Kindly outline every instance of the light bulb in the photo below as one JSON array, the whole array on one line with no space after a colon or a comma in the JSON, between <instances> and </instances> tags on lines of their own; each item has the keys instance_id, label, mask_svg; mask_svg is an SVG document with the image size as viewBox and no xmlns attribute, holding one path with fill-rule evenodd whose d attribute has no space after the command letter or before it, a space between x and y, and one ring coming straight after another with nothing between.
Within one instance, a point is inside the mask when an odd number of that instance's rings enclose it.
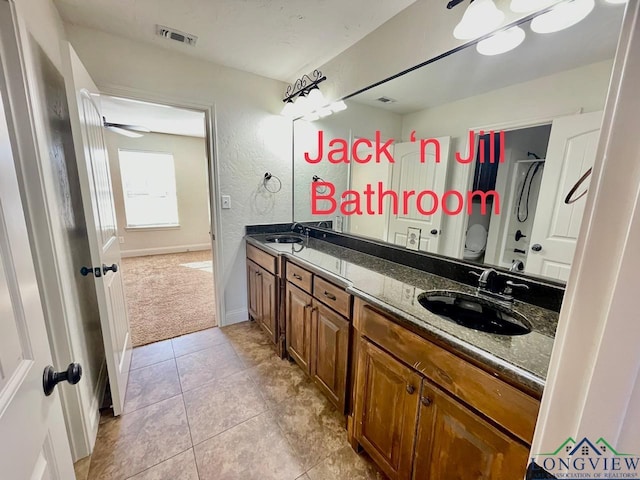
<instances>
[{"instance_id":1,"label":"light bulb","mask_svg":"<svg viewBox=\"0 0 640 480\"><path fill-rule=\"evenodd\" d=\"M345 102L341 100L340 100L331 104L329 107L334 113L336 113L347 109L347 106Z\"/></svg>"},{"instance_id":2,"label":"light bulb","mask_svg":"<svg viewBox=\"0 0 640 480\"><path fill-rule=\"evenodd\" d=\"M291 118L295 116L295 109L293 101L287 101L284 106L281 112L281 115L286 117Z\"/></svg>"},{"instance_id":3,"label":"light bulb","mask_svg":"<svg viewBox=\"0 0 640 480\"><path fill-rule=\"evenodd\" d=\"M510 5L510 9L514 12L519 13L529 13L534 11L538 11L546 8L556 2L556 0L512 0Z\"/></svg>"},{"instance_id":4,"label":"light bulb","mask_svg":"<svg viewBox=\"0 0 640 480\"><path fill-rule=\"evenodd\" d=\"M568 2L559 4L548 12L534 18L531 23L531 29L537 33L553 33L570 27L576 24L585 18L595 7L595 0L573 0Z\"/></svg>"},{"instance_id":5,"label":"light bulb","mask_svg":"<svg viewBox=\"0 0 640 480\"><path fill-rule=\"evenodd\" d=\"M490 37L479 42L476 47L480 54L489 56L496 55L510 51L520 45L525 39L526 35L523 29L517 26L516 26L500 32Z\"/></svg>"},{"instance_id":6,"label":"light bulb","mask_svg":"<svg viewBox=\"0 0 640 480\"><path fill-rule=\"evenodd\" d=\"M312 105L307 96L300 95L295 102L296 108L296 114L300 116L304 116L312 109Z\"/></svg>"},{"instance_id":7,"label":"light bulb","mask_svg":"<svg viewBox=\"0 0 640 480\"><path fill-rule=\"evenodd\" d=\"M497 8L493 0L476 0L467 7L462 19L455 28L453 34L456 39L471 39L479 37L492 31L502 23L505 17L504 12Z\"/></svg>"},{"instance_id":8,"label":"light bulb","mask_svg":"<svg viewBox=\"0 0 640 480\"><path fill-rule=\"evenodd\" d=\"M322 107L326 105L326 101L323 94L317 86L309 92L308 97L310 103L314 108L318 108Z\"/></svg>"}]
</instances>

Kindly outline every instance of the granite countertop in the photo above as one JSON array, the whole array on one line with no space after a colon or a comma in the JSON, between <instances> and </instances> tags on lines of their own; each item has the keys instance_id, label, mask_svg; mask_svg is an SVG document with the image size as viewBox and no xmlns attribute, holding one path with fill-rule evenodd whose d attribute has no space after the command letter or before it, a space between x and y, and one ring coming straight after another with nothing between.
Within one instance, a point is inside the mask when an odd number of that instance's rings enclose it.
<instances>
[{"instance_id":1,"label":"granite countertop","mask_svg":"<svg viewBox=\"0 0 640 480\"><path fill-rule=\"evenodd\" d=\"M429 312L418 303L417 296L427 290L443 289L474 293L475 288L442 277L319 240L311 238L304 244L279 244L266 242L265 235L251 235L246 237L247 242L277 255L283 255L295 262L313 270L371 304L398 317L400 321L413 331L454 349L475 362L489 367L497 376L541 395L544 388L558 317L556 312L516 301L513 309L525 316L532 325L532 332L526 335L508 336L486 333L461 326Z\"/></svg>"}]
</instances>

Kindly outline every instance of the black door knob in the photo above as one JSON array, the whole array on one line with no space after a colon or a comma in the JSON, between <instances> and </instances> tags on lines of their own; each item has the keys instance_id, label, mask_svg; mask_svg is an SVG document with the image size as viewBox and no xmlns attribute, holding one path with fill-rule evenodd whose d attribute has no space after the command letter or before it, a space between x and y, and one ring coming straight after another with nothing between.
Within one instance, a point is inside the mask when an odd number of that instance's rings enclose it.
<instances>
[{"instance_id":1,"label":"black door knob","mask_svg":"<svg viewBox=\"0 0 640 480\"><path fill-rule=\"evenodd\" d=\"M96 268L88 267L83 266L80 270L80 272L82 276L86 276L94 274L96 277L100 277L102 273L101 272L100 268Z\"/></svg>"},{"instance_id":2,"label":"black door knob","mask_svg":"<svg viewBox=\"0 0 640 480\"><path fill-rule=\"evenodd\" d=\"M82 276L86 276L93 273L93 268L88 268L83 266L80 270L80 272Z\"/></svg>"},{"instance_id":3,"label":"black door knob","mask_svg":"<svg viewBox=\"0 0 640 480\"><path fill-rule=\"evenodd\" d=\"M437 235L438 234L438 230L437 229L433 229L429 232L433 235Z\"/></svg>"},{"instance_id":4,"label":"black door knob","mask_svg":"<svg viewBox=\"0 0 640 480\"><path fill-rule=\"evenodd\" d=\"M532 251L536 252L540 252L542 249L542 245L538 244L534 244L531 248Z\"/></svg>"},{"instance_id":5,"label":"black door knob","mask_svg":"<svg viewBox=\"0 0 640 480\"><path fill-rule=\"evenodd\" d=\"M57 384L63 381L66 381L73 385L77 384L80 380L82 376L82 366L78 363L70 363L66 371L60 372L56 372L52 366L45 367L43 375L43 389L46 396L50 396Z\"/></svg>"},{"instance_id":6,"label":"black door knob","mask_svg":"<svg viewBox=\"0 0 640 480\"><path fill-rule=\"evenodd\" d=\"M118 267L117 264L113 264L110 266L103 264L102 267L103 272L105 275L110 271L114 272L114 273L118 271Z\"/></svg>"}]
</instances>

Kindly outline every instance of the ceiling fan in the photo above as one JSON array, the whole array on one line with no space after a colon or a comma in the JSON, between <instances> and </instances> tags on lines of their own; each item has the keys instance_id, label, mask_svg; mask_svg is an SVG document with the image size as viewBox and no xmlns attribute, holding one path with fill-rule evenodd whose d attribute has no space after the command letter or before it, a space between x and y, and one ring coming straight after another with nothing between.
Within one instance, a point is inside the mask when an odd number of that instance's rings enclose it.
<instances>
[{"instance_id":1,"label":"ceiling fan","mask_svg":"<svg viewBox=\"0 0 640 480\"><path fill-rule=\"evenodd\" d=\"M148 128L143 126L137 125L133 125L117 123L107 122L105 117L103 115L103 126L107 129L116 133L129 137L135 138L142 137L142 133L149 133L152 131Z\"/></svg>"}]
</instances>

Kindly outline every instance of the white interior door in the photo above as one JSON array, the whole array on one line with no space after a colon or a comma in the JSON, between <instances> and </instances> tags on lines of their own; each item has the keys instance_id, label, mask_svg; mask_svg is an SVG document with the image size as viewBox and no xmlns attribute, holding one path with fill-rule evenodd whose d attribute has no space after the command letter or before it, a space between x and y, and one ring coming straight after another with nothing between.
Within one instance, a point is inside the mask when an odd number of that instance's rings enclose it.
<instances>
[{"instance_id":1,"label":"white interior door","mask_svg":"<svg viewBox=\"0 0 640 480\"><path fill-rule=\"evenodd\" d=\"M103 133L102 116L98 106L89 91L79 84L83 80L77 76L74 68L74 80L79 91L77 96L81 130L84 147L84 161L78 160L79 175L85 209L87 228L94 271L94 277L99 307L114 414L120 416L123 408L131 361L132 348L123 282L120 267L121 256L117 235L117 226L107 150Z\"/></svg>"},{"instance_id":2,"label":"white interior door","mask_svg":"<svg viewBox=\"0 0 640 480\"><path fill-rule=\"evenodd\" d=\"M350 189L363 192L369 184L375 188L377 182L382 181L384 185L388 185L391 165L386 162L377 163L373 162L362 164L352 161L350 164ZM348 230L343 227L343 231L371 238L382 240L386 240L387 236L387 229L389 215L388 208L388 201L385 204L385 212L381 215L352 215L344 218L348 221ZM359 143L358 148L358 154L360 158L364 158L369 155L375 156L374 148ZM391 155L396 155L393 151Z\"/></svg>"},{"instance_id":3,"label":"white interior door","mask_svg":"<svg viewBox=\"0 0 640 480\"><path fill-rule=\"evenodd\" d=\"M441 152L441 163L436 163L432 147L428 147L425 162L421 164L419 143L408 142L396 144L394 148L394 158L395 162L392 167L392 189L399 194L398 210L396 214L390 213L387 241L399 245L415 248L417 230L409 229L419 229L419 244L417 249L433 253L438 253L442 219L442 209L440 204L433 215L423 215L416 209L416 196L410 200L407 215L403 211L402 191L414 190L418 192L425 190L432 190L441 198L445 191L450 144L450 137L443 137L436 139L440 142ZM431 197L425 197L424 209L431 210Z\"/></svg>"},{"instance_id":4,"label":"white interior door","mask_svg":"<svg viewBox=\"0 0 640 480\"><path fill-rule=\"evenodd\" d=\"M6 479L65 480L74 478L72 461L59 396L55 391L50 397L45 396L43 389L43 371L52 361L41 301L28 239L24 213L22 208L4 109L0 97L0 477ZM8 7L3 6L3 13L7 13Z\"/></svg>"},{"instance_id":5,"label":"white interior door","mask_svg":"<svg viewBox=\"0 0 640 480\"><path fill-rule=\"evenodd\" d=\"M586 201L586 196L572 204L564 204L565 197L572 187L594 163L595 159L602 119L602 112L595 112L586 114L562 117L553 121L540 190L540 195L537 205L525 270L526 272L564 281L568 280ZM589 182L585 182L581 187L586 190Z\"/></svg>"}]
</instances>

